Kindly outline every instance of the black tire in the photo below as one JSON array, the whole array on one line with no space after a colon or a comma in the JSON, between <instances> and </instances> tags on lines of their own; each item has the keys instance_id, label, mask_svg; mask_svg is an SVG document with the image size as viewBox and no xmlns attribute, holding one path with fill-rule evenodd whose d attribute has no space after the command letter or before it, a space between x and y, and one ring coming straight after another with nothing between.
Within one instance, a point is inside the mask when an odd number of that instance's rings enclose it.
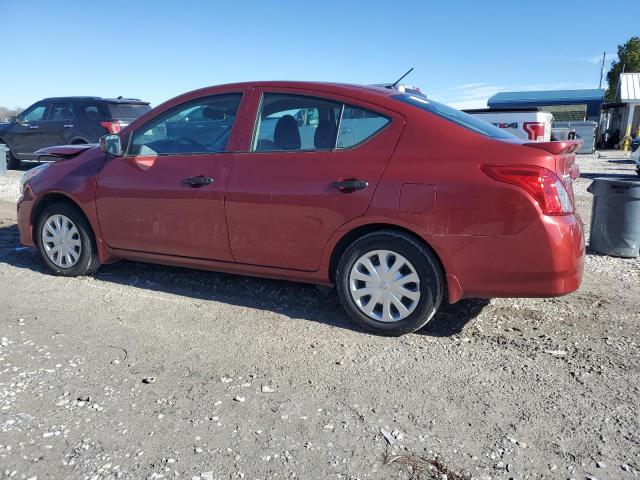
<instances>
[{"instance_id":1,"label":"black tire","mask_svg":"<svg viewBox=\"0 0 640 480\"><path fill-rule=\"evenodd\" d=\"M101 265L98 257L95 238L90 225L78 208L68 203L58 202L46 207L39 217L37 221L35 236L35 240L42 257L49 268L58 275L73 277L94 273ZM47 220L54 215L63 215L73 222L78 231L80 242L80 254L78 259L75 264L66 268L55 264L46 254L42 239L42 231Z\"/></svg>"},{"instance_id":2,"label":"black tire","mask_svg":"<svg viewBox=\"0 0 640 480\"><path fill-rule=\"evenodd\" d=\"M343 306L353 321L365 330L382 335L397 336L415 331L421 328L429 322L440 306L444 293L444 282L443 271L437 258L429 249L418 240L403 232L388 230L381 230L361 237L348 247L341 258L336 273L336 280L338 295ZM415 308L406 318L391 322L382 322L370 317L361 310L355 302L350 291L349 282L350 273L357 260L367 253L375 250L388 250L402 256L412 264L418 276L420 283L419 289L420 297Z\"/></svg>"}]
</instances>

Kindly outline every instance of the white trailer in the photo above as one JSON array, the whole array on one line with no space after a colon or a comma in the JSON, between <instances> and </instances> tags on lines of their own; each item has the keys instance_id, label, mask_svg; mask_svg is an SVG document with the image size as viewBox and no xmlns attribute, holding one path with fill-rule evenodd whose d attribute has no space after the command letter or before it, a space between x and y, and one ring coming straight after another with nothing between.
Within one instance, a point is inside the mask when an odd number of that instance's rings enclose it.
<instances>
[{"instance_id":1,"label":"white trailer","mask_svg":"<svg viewBox=\"0 0 640 480\"><path fill-rule=\"evenodd\" d=\"M524 140L547 142L551 140L551 129L553 121L553 115L548 112L544 112L539 108L534 107L528 108L500 108L470 109L463 111L505 130Z\"/></svg>"}]
</instances>

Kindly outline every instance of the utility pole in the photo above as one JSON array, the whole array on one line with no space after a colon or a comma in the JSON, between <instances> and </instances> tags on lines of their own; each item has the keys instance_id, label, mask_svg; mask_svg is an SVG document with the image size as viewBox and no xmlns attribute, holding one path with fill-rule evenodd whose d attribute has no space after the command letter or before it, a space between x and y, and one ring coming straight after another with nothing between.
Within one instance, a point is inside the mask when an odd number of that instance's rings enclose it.
<instances>
[{"instance_id":1,"label":"utility pole","mask_svg":"<svg viewBox=\"0 0 640 480\"><path fill-rule=\"evenodd\" d=\"M604 74L604 67L606 54L606 50L603 54L601 66L600 76L599 89L603 88L602 87L602 83Z\"/></svg>"}]
</instances>

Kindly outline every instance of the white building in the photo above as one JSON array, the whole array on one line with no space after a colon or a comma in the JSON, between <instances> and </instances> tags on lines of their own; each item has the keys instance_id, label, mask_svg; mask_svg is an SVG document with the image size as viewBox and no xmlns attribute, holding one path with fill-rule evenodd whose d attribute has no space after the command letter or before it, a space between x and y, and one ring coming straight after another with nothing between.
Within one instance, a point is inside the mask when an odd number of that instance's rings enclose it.
<instances>
[{"instance_id":1,"label":"white building","mask_svg":"<svg viewBox=\"0 0 640 480\"><path fill-rule=\"evenodd\" d=\"M616 102L623 104L621 110L621 118L620 131L622 135L628 135L635 136L640 124L640 73L622 73L620 77L616 94Z\"/></svg>"}]
</instances>

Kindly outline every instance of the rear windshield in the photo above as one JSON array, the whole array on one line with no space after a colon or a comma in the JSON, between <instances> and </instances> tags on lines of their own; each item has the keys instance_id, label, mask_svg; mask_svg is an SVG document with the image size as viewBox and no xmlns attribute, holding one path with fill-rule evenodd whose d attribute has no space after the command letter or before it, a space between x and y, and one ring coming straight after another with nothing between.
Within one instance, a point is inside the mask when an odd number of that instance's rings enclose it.
<instances>
[{"instance_id":1,"label":"rear windshield","mask_svg":"<svg viewBox=\"0 0 640 480\"><path fill-rule=\"evenodd\" d=\"M117 103L107 103L108 115L113 119L128 119L132 120L137 118L151 109L151 107L147 104L139 104Z\"/></svg>"},{"instance_id":2,"label":"rear windshield","mask_svg":"<svg viewBox=\"0 0 640 480\"><path fill-rule=\"evenodd\" d=\"M509 139L518 138L512 134L491 124L456 109L432 100L408 94L398 94L391 97L395 99L429 112L472 131L491 138L500 139Z\"/></svg>"}]
</instances>

